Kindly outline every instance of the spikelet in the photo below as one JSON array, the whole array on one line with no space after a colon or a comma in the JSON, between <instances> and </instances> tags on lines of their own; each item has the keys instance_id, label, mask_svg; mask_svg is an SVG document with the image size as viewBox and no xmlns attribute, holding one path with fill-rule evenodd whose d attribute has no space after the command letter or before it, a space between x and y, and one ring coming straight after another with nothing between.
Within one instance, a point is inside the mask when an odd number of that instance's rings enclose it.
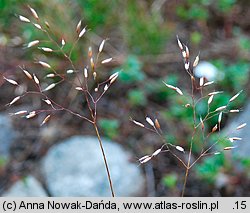
<instances>
[{"instance_id":1,"label":"spikelet","mask_svg":"<svg viewBox=\"0 0 250 213\"><path fill-rule=\"evenodd\" d=\"M38 20L39 18L37 13L34 9L29 6L28 6L31 12L34 17L34 18Z\"/></svg>"},{"instance_id":2,"label":"spikelet","mask_svg":"<svg viewBox=\"0 0 250 213\"><path fill-rule=\"evenodd\" d=\"M154 157L158 155L162 150L161 148L159 149L157 149L157 150L153 152L151 156Z\"/></svg>"},{"instance_id":3,"label":"spikelet","mask_svg":"<svg viewBox=\"0 0 250 213\"><path fill-rule=\"evenodd\" d=\"M50 100L46 99L43 99L43 100L46 104L51 105L52 104Z\"/></svg>"},{"instance_id":4,"label":"spikelet","mask_svg":"<svg viewBox=\"0 0 250 213\"><path fill-rule=\"evenodd\" d=\"M99 47L99 53L103 52L102 51L106 40L104 39L101 43Z\"/></svg>"},{"instance_id":5,"label":"spikelet","mask_svg":"<svg viewBox=\"0 0 250 213\"><path fill-rule=\"evenodd\" d=\"M214 91L216 92L212 92L208 94L208 96L215 95L223 93L223 91Z\"/></svg>"},{"instance_id":6,"label":"spikelet","mask_svg":"<svg viewBox=\"0 0 250 213\"><path fill-rule=\"evenodd\" d=\"M40 83L39 79L37 78L35 74L33 74L33 78L36 84L39 85Z\"/></svg>"},{"instance_id":7,"label":"spikelet","mask_svg":"<svg viewBox=\"0 0 250 213\"><path fill-rule=\"evenodd\" d=\"M30 20L27 18L21 15L19 15L19 20L23 22L30 23Z\"/></svg>"},{"instance_id":8,"label":"spikelet","mask_svg":"<svg viewBox=\"0 0 250 213\"><path fill-rule=\"evenodd\" d=\"M222 107L218 107L215 111L215 112L220 111L222 111L226 109L228 107L226 106L220 106Z\"/></svg>"},{"instance_id":9,"label":"spikelet","mask_svg":"<svg viewBox=\"0 0 250 213\"><path fill-rule=\"evenodd\" d=\"M30 79L32 79L32 75L26 70L22 69L22 70L26 76Z\"/></svg>"},{"instance_id":10,"label":"spikelet","mask_svg":"<svg viewBox=\"0 0 250 213\"><path fill-rule=\"evenodd\" d=\"M220 112L218 118L218 122L220 125L222 118L222 112Z\"/></svg>"},{"instance_id":11,"label":"spikelet","mask_svg":"<svg viewBox=\"0 0 250 213\"><path fill-rule=\"evenodd\" d=\"M157 129L161 129L160 123L159 123L158 119L155 119L155 122L154 122Z\"/></svg>"},{"instance_id":12,"label":"spikelet","mask_svg":"<svg viewBox=\"0 0 250 213\"><path fill-rule=\"evenodd\" d=\"M29 42L27 46L29 48L35 46L35 45L39 44L40 41L39 40L35 40L30 42Z\"/></svg>"},{"instance_id":13,"label":"spikelet","mask_svg":"<svg viewBox=\"0 0 250 213\"><path fill-rule=\"evenodd\" d=\"M107 91L109 87L107 83L104 87L104 91Z\"/></svg>"},{"instance_id":14,"label":"spikelet","mask_svg":"<svg viewBox=\"0 0 250 213\"><path fill-rule=\"evenodd\" d=\"M108 58L100 62L103 64L104 64L108 63L112 61L112 58Z\"/></svg>"},{"instance_id":15,"label":"spikelet","mask_svg":"<svg viewBox=\"0 0 250 213\"><path fill-rule=\"evenodd\" d=\"M179 47L182 52L183 50L183 46L181 42L178 37L178 35L176 36L177 38L177 42Z\"/></svg>"},{"instance_id":16,"label":"spikelet","mask_svg":"<svg viewBox=\"0 0 250 213\"><path fill-rule=\"evenodd\" d=\"M80 31L81 26L82 22L82 20L80 20L77 25L76 28L76 32L79 33Z\"/></svg>"},{"instance_id":17,"label":"spikelet","mask_svg":"<svg viewBox=\"0 0 250 213\"><path fill-rule=\"evenodd\" d=\"M17 102L21 97L19 96L15 97L8 105L10 106Z\"/></svg>"},{"instance_id":18,"label":"spikelet","mask_svg":"<svg viewBox=\"0 0 250 213\"><path fill-rule=\"evenodd\" d=\"M144 124L143 124L137 121L133 120L132 121L133 123L141 127L145 127Z\"/></svg>"},{"instance_id":19,"label":"spikelet","mask_svg":"<svg viewBox=\"0 0 250 213\"><path fill-rule=\"evenodd\" d=\"M184 148L180 146L176 146L175 148L179 151L184 153L185 152Z\"/></svg>"},{"instance_id":20,"label":"spikelet","mask_svg":"<svg viewBox=\"0 0 250 213\"><path fill-rule=\"evenodd\" d=\"M214 83L214 81L209 81L211 82L207 82L203 85L204 87L210 85Z\"/></svg>"},{"instance_id":21,"label":"spikelet","mask_svg":"<svg viewBox=\"0 0 250 213\"><path fill-rule=\"evenodd\" d=\"M193 67L196 67L198 65L199 61L199 55L197 55L193 63Z\"/></svg>"},{"instance_id":22,"label":"spikelet","mask_svg":"<svg viewBox=\"0 0 250 213\"><path fill-rule=\"evenodd\" d=\"M18 84L15 80L9 79L3 76L4 79L11 84L17 86Z\"/></svg>"},{"instance_id":23,"label":"spikelet","mask_svg":"<svg viewBox=\"0 0 250 213\"><path fill-rule=\"evenodd\" d=\"M150 125L154 127L155 125L151 118L150 119L147 115L146 120Z\"/></svg>"},{"instance_id":24,"label":"spikelet","mask_svg":"<svg viewBox=\"0 0 250 213\"><path fill-rule=\"evenodd\" d=\"M208 100L208 105L210 105L213 99L214 95L211 95Z\"/></svg>"},{"instance_id":25,"label":"spikelet","mask_svg":"<svg viewBox=\"0 0 250 213\"><path fill-rule=\"evenodd\" d=\"M27 111L26 110L22 110L14 113L11 113L11 115L22 115L27 113Z\"/></svg>"},{"instance_id":26,"label":"spikelet","mask_svg":"<svg viewBox=\"0 0 250 213\"><path fill-rule=\"evenodd\" d=\"M79 91L83 91L84 90L80 87L76 87L75 89Z\"/></svg>"},{"instance_id":27,"label":"spikelet","mask_svg":"<svg viewBox=\"0 0 250 213\"><path fill-rule=\"evenodd\" d=\"M45 52L52 52L54 51L50 48L46 47L40 47L40 49L41 49Z\"/></svg>"},{"instance_id":28,"label":"spikelet","mask_svg":"<svg viewBox=\"0 0 250 213\"><path fill-rule=\"evenodd\" d=\"M41 25L35 23L34 25L37 29L41 30L42 29Z\"/></svg>"},{"instance_id":29,"label":"spikelet","mask_svg":"<svg viewBox=\"0 0 250 213\"><path fill-rule=\"evenodd\" d=\"M88 72L87 68L84 68L84 77L87 78L88 78Z\"/></svg>"},{"instance_id":30,"label":"spikelet","mask_svg":"<svg viewBox=\"0 0 250 213\"><path fill-rule=\"evenodd\" d=\"M241 111L237 109L233 109L235 110L230 110L229 112L233 113L237 113Z\"/></svg>"},{"instance_id":31,"label":"spikelet","mask_svg":"<svg viewBox=\"0 0 250 213\"><path fill-rule=\"evenodd\" d=\"M34 111L31 112L27 115L26 116L27 120L28 119L32 118L36 116L36 112Z\"/></svg>"},{"instance_id":32,"label":"spikelet","mask_svg":"<svg viewBox=\"0 0 250 213\"><path fill-rule=\"evenodd\" d=\"M62 37L61 42L62 48L66 43L64 37L63 39Z\"/></svg>"},{"instance_id":33,"label":"spikelet","mask_svg":"<svg viewBox=\"0 0 250 213\"><path fill-rule=\"evenodd\" d=\"M51 84L44 89L43 91L47 91L53 89L56 85L57 84L53 83Z\"/></svg>"},{"instance_id":34,"label":"spikelet","mask_svg":"<svg viewBox=\"0 0 250 213\"><path fill-rule=\"evenodd\" d=\"M51 67L48 63L41 61L39 61L37 62L45 68L51 68Z\"/></svg>"},{"instance_id":35,"label":"spikelet","mask_svg":"<svg viewBox=\"0 0 250 213\"><path fill-rule=\"evenodd\" d=\"M243 128L248 124L244 123L242 124L237 127L236 126L236 130L239 130Z\"/></svg>"},{"instance_id":36,"label":"spikelet","mask_svg":"<svg viewBox=\"0 0 250 213\"><path fill-rule=\"evenodd\" d=\"M141 159L140 163L143 164L147 162L153 158L149 156L147 157L145 157L142 161Z\"/></svg>"},{"instance_id":37,"label":"spikelet","mask_svg":"<svg viewBox=\"0 0 250 213\"><path fill-rule=\"evenodd\" d=\"M83 28L79 34L78 38L79 37L80 38L84 35L86 31L86 27L84 28Z\"/></svg>"},{"instance_id":38,"label":"spikelet","mask_svg":"<svg viewBox=\"0 0 250 213\"><path fill-rule=\"evenodd\" d=\"M231 102L235 100L242 92L244 90L242 90L239 92L230 99L229 102Z\"/></svg>"},{"instance_id":39,"label":"spikelet","mask_svg":"<svg viewBox=\"0 0 250 213\"><path fill-rule=\"evenodd\" d=\"M218 126L217 123L212 129L212 133L213 133L217 130Z\"/></svg>"},{"instance_id":40,"label":"spikelet","mask_svg":"<svg viewBox=\"0 0 250 213\"><path fill-rule=\"evenodd\" d=\"M201 78L200 79L200 83L199 81L200 87L204 85L204 77L203 77Z\"/></svg>"},{"instance_id":41,"label":"spikelet","mask_svg":"<svg viewBox=\"0 0 250 213\"><path fill-rule=\"evenodd\" d=\"M47 115L42 122L40 126L42 126L49 121L49 120L51 116L52 115Z\"/></svg>"}]
</instances>

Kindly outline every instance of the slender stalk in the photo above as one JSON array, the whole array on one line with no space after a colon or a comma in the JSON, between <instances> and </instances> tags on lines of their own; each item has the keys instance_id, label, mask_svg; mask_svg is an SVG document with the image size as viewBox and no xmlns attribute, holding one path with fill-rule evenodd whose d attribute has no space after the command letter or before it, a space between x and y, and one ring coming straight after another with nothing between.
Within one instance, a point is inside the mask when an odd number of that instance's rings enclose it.
<instances>
[{"instance_id":1,"label":"slender stalk","mask_svg":"<svg viewBox=\"0 0 250 213\"><path fill-rule=\"evenodd\" d=\"M113 187L113 185L111 177L109 168L105 153L103 146L103 145L99 132L98 128L95 122L93 125L95 129L96 133L96 134L98 138L99 143L103 158L107 174L109 182L111 193L113 198L114 196L115 198L115 193Z\"/></svg>"}]
</instances>

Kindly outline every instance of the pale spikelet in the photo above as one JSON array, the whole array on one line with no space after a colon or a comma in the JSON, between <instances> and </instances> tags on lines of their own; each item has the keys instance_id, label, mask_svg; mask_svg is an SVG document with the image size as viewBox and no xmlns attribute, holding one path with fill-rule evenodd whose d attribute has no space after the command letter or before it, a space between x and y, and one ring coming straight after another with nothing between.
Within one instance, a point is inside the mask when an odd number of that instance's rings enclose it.
<instances>
[{"instance_id":1,"label":"pale spikelet","mask_svg":"<svg viewBox=\"0 0 250 213\"><path fill-rule=\"evenodd\" d=\"M220 152L215 152L214 155L218 155L222 153Z\"/></svg>"},{"instance_id":2,"label":"pale spikelet","mask_svg":"<svg viewBox=\"0 0 250 213\"><path fill-rule=\"evenodd\" d=\"M223 91L214 91L216 92L212 92L208 94L208 96L215 95L223 93Z\"/></svg>"},{"instance_id":3,"label":"pale spikelet","mask_svg":"<svg viewBox=\"0 0 250 213\"><path fill-rule=\"evenodd\" d=\"M144 124L143 124L137 121L133 120L132 121L133 123L141 127L145 127Z\"/></svg>"},{"instance_id":4,"label":"pale spikelet","mask_svg":"<svg viewBox=\"0 0 250 213\"><path fill-rule=\"evenodd\" d=\"M199 84L201 85L199 86L203 86L204 84L204 77L200 78Z\"/></svg>"},{"instance_id":5,"label":"pale spikelet","mask_svg":"<svg viewBox=\"0 0 250 213\"><path fill-rule=\"evenodd\" d=\"M186 58L186 54L187 55L185 51L183 49L182 54L183 58Z\"/></svg>"},{"instance_id":6,"label":"pale spikelet","mask_svg":"<svg viewBox=\"0 0 250 213\"><path fill-rule=\"evenodd\" d=\"M88 78L88 72L87 68L84 68L84 77L87 78Z\"/></svg>"},{"instance_id":7,"label":"pale spikelet","mask_svg":"<svg viewBox=\"0 0 250 213\"><path fill-rule=\"evenodd\" d=\"M65 38L62 38L61 42L62 48L66 43L64 39Z\"/></svg>"},{"instance_id":8,"label":"pale spikelet","mask_svg":"<svg viewBox=\"0 0 250 213\"><path fill-rule=\"evenodd\" d=\"M187 46L185 46L186 57L184 58L188 59L190 55L189 50Z\"/></svg>"},{"instance_id":9,"label":"pale spikelet","mask_svg":"<svg viewBox=\"0 0 250 213\"><path fill-rule=\"evenodd\" d=\"M45 23L46 27L50 29L50 25L46 20Z\"/></svg>"},{"instance_id":10,"label":"pale spikelet","mask_svg":"<svg viewBox=\"0 0 250 213\"><path fill-rule=\"evenodd\" d=\"M203 121L201 117L200 116L200 121L202 130L204 130L204 128L205 126Z\"/></svg>"},{"instance_id":11,"label":"pale spikelet","mask_svg":"<svg viewBox=\"0 0 250 213\"><path fill-rule=\"evenodd\" d=\"M83 91L84 90L80 87L76 87L75 89L79 91Z\"/></svg>"},{"instance_id":12,"label":"pale spikelet","mask_svg":"<svg viewBox=\"0 0 250 213\"><path fill-rule=\"evenodd\" d=\"M30 112L26 117L28 119L32 118L36 116L36 112L34 111Z\"/></svg>"},{"instance_id":13,"label":"pale spikelet","mask_svg":"<svg viewBox=\"0 0 250 213\"><path fill-rule=\"evenodd\" d=\"M220 112L218 118L218 122L220 125L222 118L222 112Z\"/></svg>"},{"instance_id":14,"label":"pale spikelet","mask_svg":"<svg viewBox=\"0 0 250 213\"><path fill-rule=\"evenodd\" d=\"M19 96L15 97L9 104L9 106L10 106L17 102L21 97Z\"/></svg>"},{"instance_id":15,"label":"pale spikelet","mask_svg":"<svg viewBox=\"0 0 250 213\"><path fill-rule=\"evenodd\" d=\"M39 18L37 13L34 9L29 6L28 6L31 12L34 17L34 18L38 20Z\"/></svg>"},{"instance_id":16,"label":"pale spikelet","mask_svg":"<svg viewBox=\"0 0 250 213\"><path fill-rule=\"evenodd\" d=\"M47 74L46 77L48 78L52 78L56 76L55 74L51 73L49 74Z\"/></svg>"},{"instance_id":17,"label":"pale spikelet","mask_svg":"<svg viewBox=\"0 0 250 213\"><path fill-rule=\"evenodd\" d=\"M147 158L151 158L149 157L151 156L147 155L145 156L144 156L138 159L140 162L146 159Z\"/></svg>"},{"instance_id":18,"label":"pale spikelet","mask_svg":"<svg viewBox=\"0 0 250 213\"><path fill-rule=\"evenodd\" d=\"M93 90L96 92L98 92L98 87L97 87Z\"/></svg>"},{"instance_id":19,"label":"pale spikelet","mask_svg":"<svg viewBox=\"0 0 250 213\"><path fill-rule=\"evenodd\" d=\"M188 103L189 104L185 104L185 107L188 108L192 105Z\"/></svg>"},{"instance_id":20,"label":"pale spikelet","mask_svg":"<svg viewBox=\"0 0 250 213\"><path fill-rule=\"evenodd\" d=\"M51 84L44 89L43 91L47 91L53 89L56 85L57 84L53 83Z\"/></svg>"},{"instance_id":21,"label":"pale spikelet","mask_svg":"<svg viewBox=\"0 0 250 213\"><path fill-rule=\"evenodd\" d=\"M103 64L104 64L108 63L112 61L112 58L108 58L100 62Z\"/></svg>"},{"instance_id":22,"label":"pale spikelet","mask_svg":"<svg viewBox=\"0 0 250 213\"><path fill-rule=\"evenodd\" d=\"M238 147L236 146L227 146L229 147L225 147L224 150L230 150Z\"/></svg>"},{"instance_id":23,"label":"pale spikelet","mask_svg":"<svg viewBox=\"0 0 250 213\"><path fill-rule=\"evenodd\" d=\"M118 78L119 74L119 72L117 72L113 74L109 77L110 81L110 85L111 84Z\"/></svg>"},{"instance_id":24,"label":"pale spikelet","mask_svg":"<svg viewBox=\"0 0 250 213\"><path fill-rule=\"evenodd\" d=\"M42 123L41 122L41 126L42 126L49 121L49 120L51 116L52 115L47 115L44 119Z\"/></svg>"},{"instance_id":25,"label":"pale spikelet","mask_svg":"<svg viewBox=\"0 0 250 213\"><path fill-rule=\"evenodd\" d=\"M35 23L34 25L37 29L41 30L42 29L41 25Z\"/></svg>"},{"instance_id":26,"label":"pale spikelet","mask_svg":"<svg viewBox=\"0 0 250 213\"><path fill-rule=\"evenodd\" d=\"M188 63L187 61L184 66L186 70L188 70L190 65L189 61Z\"/></svg>"},{"instance_id":27,"label":"pale spikelet","mask_svg":"<svg viewBox=\"0 0 250 213\"><path fill-rule=\"evenodd\" d=\"M90 64L93 71L95 67L95 66L93 58L91 56L90 60Z\"/></svg>"},{"instance_id":28,"label":"pale spikelet","mask_svg":"<svg viewBox=\"0 0 250 213\"><path fill-rule=\"evenodd\" d=\"M26 70L22 69L22 70L26 76L30 79L32 79L32 75Z\"/></svg>"},{"instance_id":29,"label":"pale spikelet","mask_svg":"<svg viewBox=\"0 0 250 213\"><path fill-rule=\"evenodd\" d=\"M99 47L99 53L103 52L102 51L106 40L104 39L101 43Z\"/></svg>"},{"instance_id":30,"label":"pale spikelet","mask_svg":"<svg viewBox=\"0 0 250 213\"><path fill-rule=\"evenodd\" d=\"M89 47L88 50L88 57L91 58L93 54L92 49L92 47Z\"/></svg>"},{"instance_id":31,"label":"pale spikelet","mask_svg":"<svg viewBox=\"0 0 250 213\"><path fill-rule=\"evenodd\" d=\"M239 92L230 99L229 102L231 102L235 100L242 92L244 90L242 90Z\"/></svg>"},{"instance_id":32,"label":"pale spikelet","mask_svg":"<svg viewBox=\"0 0 250 213\"><path fill-rule=\"evenodd\" d=\"M27 111L26 110L23 110L16 112L11 115L22 115L27 113Z\"/></svg>"},{"instance_id":33,"label":"pale spikelet","mask_svg":"<svg viewBox=\"0 0 250 213\"><path fill-rule=\"evenodd\" d=\"M52 104L50 100L46 99L43 99L43 100L46 104L51 105Z\"/></svg>"},{"instance_id":34,"label":"pale spikelet","mask_svg":"<svg viewBox=\"0 0 250 213\"><path fill-rule=\"evenodd\" d=\"M153 158L149 156L149 157L146 158L140 161L141 164L147 163L148 161L152 159Z\"/></svg>"},{"instance_id":35,"label":"pale spikelet","mask_svg":"<svg viewBox=\"0 0 250 213\"><path fill-rule=\"evenodd\" d=\"M104 87L104 91L107 91L109 87L107 83Z\"/></svg>"},{"instance_id":36,"label":"pale spikelet","mask_svg":"<svg viewBox=\"0 0 250 213\"><path fill-rule=\"evenodd\" d=\"M40 83L39 79L37 78L35 74L33 74L33 78L36 84L39 85Z\"/></svg>"},{"instance_id":37,"label":"pale spikelet","mask_svg":"<svg viewBox=\"0 0 250 213\"><path fill-rule=\"evenodd\" d=\"M161 129L160 123L159 123L158 119L155 119L155 122L154 122L157 129Z\"/></svg>"},{"instance_id":38,"label":"pale spikelet","mask_svg":"<svg viewBox=\"0 0 250 213\"><path fill-rule=\"evenodd\" d=\"M84 28L83 28L79 34L79 38L80 38L84 35L86 31L86 27Z\"/></svg>"},{"instance_id":39,"label":"pale spikelet","mask_svg":"<svg viewBox=\"0 0 250 213\"><path fill-rule=\"evenodd\" d=\"M67 74L71 74L74 73L74 70L70 69L66 71Z\"/></svg>"},{"instance_id":40,"label":"pale spikelet","mask_svg":"<svg viewBox=\"0 0 250 213\"><path fill-rule=\"evenodd\" d=\"M93 76L94 80L96 80L97 74L96 72L93 72Z\"/></svg>"},{"instance_id":41,"label":"pale spikelet","mask_svg":"<svg viewBox=\"0 0 250 213\"><path fill-rule=\"evenodd\" d=\"M177 42L179 47L182 52L183 50L183 46L180 40L179 39L178 35L176 36L177 38Z\"/></svg>"},{"instance_id":42,"label":"pale spikelet","mask_svg":"<svg viewBox=\"0 0 250 213\"><path fill-rule=\"evenodd\" d=\"M210 82L206 82L203 86L207 86L210 85L214 83L214 81L208 81Z\"/></svg>"},{"instance_id":43,"label":"pale spikelet","mask_svg":"<svg viewBox=\"0 0 250 213\"><path fill-rule=\"evenodd\" d=\"M230 142L239 141L237 140L242 140L242 138L238 137L232 137L228 138Z\"/></svg>"},{"instance_id":44,"label":"pale spikelet","mask_svg":"<svg viewBox=\"0 0 250 213\"><path fill-rule=\"evenodd\" d=\"M162 150L161 148L159 149L157 149L157 150L153 152L151 156L154 157L158 155Z\"/></svg>"},{"instance_id":45,"label":"pale spikelet","mask_svg":"<svg viewBox=\"0 0 250 213\"><path fill-rule=\"evenodd\" d=\"M237 109L233 110L228 111L232 113L237 113L241 111Z\"/></svg>"},{"instance_id":46,"label":"pale spikelet","mask_svg":"<svg viewBox=\"0 0 250 213\"><path fill-rule=\"evenodd\" d=\"M235 129L238 130L239 130L243 128L248 124L244 123L240 125Z\"/></svg>"},{"instance_id":47,"label":"pale spikelet","mask_svg":"<svg viewBox=\"0 0 250 213\"><path fill-rule=\"evenodd\" d=\"M48 63L41 61L37 62L45 68L51 68L51 67Z\"/></svg>"},{"instance_id":48,"label":"pale spikelet","mask_svg":"<svg viewBox=\"0 0 250 213\"><path fill-rule=\"evenodd\" d=\"M218 126L217 123L212 129L212 133L213 133L217 130Z\"/></svg>"},{"instance_id":49,"label":"pale spikelet","mask_svg":"<svg viewBox=\"0 0 250 213\"><path fill-rule=\"evenodd\" d=\"M227 108L227 106L220 106L222 107L218 107L215 111L215 112L220 111L221 111Z\"/></svg>"},{"instance_id":50,"label":"pale spikelet","mask_svg":"<svg viewBox=\"0 0 250 213\"><path fill-rule=\"evenodd\" d=\"M155 125L151 118L150 119L147 115L146 120L150 125L154 127Z\"/></svg>"},{"instance_id":51,"label":"pale spikelet","mask_svg":"<svg viewBox=\"0 0 250 213\"><path fill-rule=\"evenodd\" d=\"M211 95L208 99L208 105L210 105L213 100L214 95Z\"/></svg>"},{"instance_id":52,"label":"pale spikelet","mask_svg":"<svg viewBox=\"0 0 250 213\"><path fill-rule=\"evenodd\" d=\"M39 40L36 40L29 42L27 46L29 48L38 44L39 44L40 41Z\"/></svg>"},{"instance_id":53,"label":"pale spikelet","mask_svg":"<svg viewBox=\"0 0 250 213\"><path fill-rule=\"evenodd\" d=\"M198 65L199 61L199 55L197 55L193 63L193 67L196 67Z\"/></svg>"},{"instance_id":54,"label":"pale spikelet","mask_svg":"<svg viewBox=\"0 0 250 213\"><path fill-rule=\"evenodd\" d=\"M27 18L21 15L19 15L19 20L23 22L30 23L30 20Z\"/></svg>"},{"instance_id":55,"label":"pale spikelet","mask_svg":"<svg viewBox=\"0 0 250 213\"><path fill-rule=\"evenodd\" d=\"M54 51L50 48L46 47L40 47L40 49L41 49L45 52L52 52Z\"/></svg>"},{"instance_id":56,"label":"pale spikelet","mask_svg":"<svg viewBox=\"0 0 250 213\"><path fill-rule=\"evenodd\" d=\"M82 22L82 20L80 20L77 25L76 28L76 32L79 33L80 31L81 26Z\"/></svg>"},{"instance_id":57,"label":"pale spikelet","mask_svg":"<svg viewBox=\"0 0 250 213\"><path fill-rule=\"evenodd\" d=\"M183 95L183 92L177 87L176 86L176 91L179 95Z\"/></svg>"},{"instance_id":58,"label":"pale spikelet","mask_svg":"<svg viewBox=\"0 0 250 213\"><path fill-rule=\"evenodd\" d=\"M15 80L9 79L3 76L4 79L11 84L12 84L17 86L18 84Z\"/></svg>"},{"instance_id":59,"label":"pale spikelet","mask_svg":"<svg viewBox=\"0 0 250 213\"><path fill-rule=\"evenodd\" d=\"M184 153L185 152L184 148L180 146L176 146L175 148L179 151Z\"/></svg>"},{"instance_id":60,"label":"pale spikelet","mask_svg":"<svg viewBox=\"0 0 250 213\"><path fill-rule=\"evenodd\" d=\"M176 90L176 87L168 84L164 82L163 82L167 87L171 89Z\"/></svg>"}]
</instances>

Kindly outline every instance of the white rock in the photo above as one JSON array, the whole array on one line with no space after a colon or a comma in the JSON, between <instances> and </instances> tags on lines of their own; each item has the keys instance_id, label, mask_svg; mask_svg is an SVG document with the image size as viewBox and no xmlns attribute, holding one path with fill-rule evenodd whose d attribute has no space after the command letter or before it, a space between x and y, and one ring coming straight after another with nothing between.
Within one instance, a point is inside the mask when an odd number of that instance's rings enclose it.
<instances>
[{"instance_id":1,"label":"white rock","mask_svg":"<svg viewBox=\"0 0 250 213\"><path fill-rule=\"evenodd\" d=\"M52 196L111 196L108 180L102 156L98 141L96 137L88 136L74 136L52 147L42 161L42 174L44 175L47 187ZM128 196L139 195L143 187L143 177L140 170L140 167L136 164L129 162L131 156L119 145L113 142L107 140L103 140L103 143L109 165L115 192L117 196Z\"/></svg>"},{"instance_id":2,"label":"white rock","mask_svg":"<svg viewBox=\"0 0 250 213\"><path fill-rule=\"evenodd\" d=\"M11 188L1 196L5 197L47 197L47 195L41 184L37 179L30 175L23 180L20 180L13 184Z\"/></svg>"},{"instance_id":3,"label":"white rock","mask_svg":"<svg viewBox=\"0 0 250 213\"><path fill-rule=\"evenodd\" d=\"M209 81L219 80L224 77L223 76L219 71L212 63L205 61L201 61L194 69L194 73L196 77L200 78L204 77Z\"/></svg>"}]
</instances>

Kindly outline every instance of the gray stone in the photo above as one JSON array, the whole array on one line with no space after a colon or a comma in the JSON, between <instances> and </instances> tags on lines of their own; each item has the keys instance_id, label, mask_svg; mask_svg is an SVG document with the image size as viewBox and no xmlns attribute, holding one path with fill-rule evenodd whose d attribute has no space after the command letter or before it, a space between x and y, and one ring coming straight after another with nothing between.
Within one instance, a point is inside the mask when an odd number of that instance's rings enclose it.
<instances>
[{"instance_id":1,"label":"gray stone","mask_svg":"<svg viewBox=\"0 0 250 213\"><path fill-rule=\"evenodd\" d=\"M30 175L28 176L22 180L17 181L9 190L2 195L4 197L46 197L47 195L41 184L37 179Z\"/></svg>"},{"instance_id":2,"label":"gray stone","mask_svg":"<svg viewBox=\"0 0 250 213\"><path fill-rule=\"evenodd\" d=\"M42 174L44 175L47 187L52 196L111 196L107 176L98 141L96 137L88 136L74 136L52 147L47 154L42 162ZM117 196L138 196L143 188L143 176L137 164L129 162L130 154L123 149L120 145L106 139L102 141L106 154L110 170L115 192Z\"/></svg>"},{"instance_id":3,"label":"gray stone","mask_svg":"<svg viewBox=\"0 0 250 213\"><path fill-rule=\"evenodd\" d=\"M231 137L241 137L242 139L242 141L237 141L233 144L238 146L237 149L234 149L234 154L240 157L246 158L250 158L249 151L250 153L250 102L249 102L244 109L242 113L241 111L238 117L237 115L236 118L232 120L230 124L225 128L225 133ZM236 130L236 127L243 123L247 123L247 126L239 130Z\"/></svg>"},{"instance_id":4,"label":"gray stone","mask_svg":"<svg viewBox=\"0 0 250 213\"><path fill-rule=\"evenodd\" d=\"M4 114L0 114L0 157L5 159L6 160L8 159L9 155L9 150L11 145L16 137L16 133L14 130L12 126L11 120L9 116Z\"/></svg>"}]
</instances>

